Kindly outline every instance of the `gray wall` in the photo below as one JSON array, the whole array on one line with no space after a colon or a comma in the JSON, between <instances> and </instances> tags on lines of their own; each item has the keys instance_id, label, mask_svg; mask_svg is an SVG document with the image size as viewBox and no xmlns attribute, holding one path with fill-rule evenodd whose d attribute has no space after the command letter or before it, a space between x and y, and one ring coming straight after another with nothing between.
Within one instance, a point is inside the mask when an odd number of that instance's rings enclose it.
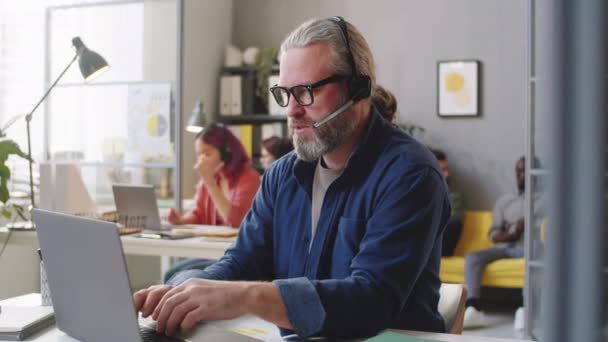
<instances>
[{"instance_id":1,"label":"gray wall","mask_svg":"<svg viewBox=\"0 0 608 342\"><path fill-rule=\"evenodd\" d=\"M307 18L340 15L357 26L366 36L375 56L379 83L393 91L399 102L399 122L415 123L426 129L421 141L446 151L454 180L465 193L466 205L468 209L491 209L497 198L506 191L515 191L514 165L517 158L525 153L526 83L526 0L378 0L374 1L354 0L307 0L234 0L233 17L233 43L241 48L252 46L278 46L285 35ZM479 59L482 63L481 104L481 116L472 118L439 118L436 114L436 61L448 59Z\"/></svg>"},{"instance_id":2,"label":"gray wall","mask_svg":"<svg viewBox=\"0 0 608 342\"><path fill-rule=\"evenodd\" d=\"M231 42L233 0L184 0L183 69L183 84L182 93L183 105L182 112L183 124L187 123L190 114L197 100L201 100L204 104L206 112L217 108L218 96L218 79L223 62L224 47ZM184 131L182 142L183 146L182 151L183 155L182 182L183 198L192 198L196 183L198 179L193 167L195 161L194 142L194 134Z\"/></svg>"}]
</instances>

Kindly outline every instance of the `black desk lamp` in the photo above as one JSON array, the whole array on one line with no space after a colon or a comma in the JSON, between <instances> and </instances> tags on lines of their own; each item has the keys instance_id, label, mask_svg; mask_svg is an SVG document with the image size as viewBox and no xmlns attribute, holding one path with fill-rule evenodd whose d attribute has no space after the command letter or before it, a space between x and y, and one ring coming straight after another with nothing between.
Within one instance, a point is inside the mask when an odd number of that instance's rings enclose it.
<instances>
[{"instance_id":1,"label":"black desk lamp","mask_svg":"<svg viewBox=\"0 0 608 342\"><path fill-rule=\"evenodd\" d=\"M188 122L186 126L186 131L193 133L198 133L203 130L206 123L206 116L203 110L203 104L199 101L197 101L190 115Z\"/></svg>"},{"instance_id":2,"label":"black desk lamp","mask_svg":"<svg viewBox=\"0 0 608 342\"><path fill-rule=\"evenodd\" d=\"M31 111L25 116L27 135L27 143L28 147L27 154L29 158L29 176L30 194L31 206L35 208L35 201L33 179L33 164L31 148L31 141L30 124L33 114L40 105L48 96L52 89L56 86L58 82L64 75L73 63L78 59L81 73L86 83L97 77L110 68L105 59L97 53L87 48L79 37L72 38L72 43L76 51L76 53L73 58L49 88Z\"/></svg>"}]
</instances>

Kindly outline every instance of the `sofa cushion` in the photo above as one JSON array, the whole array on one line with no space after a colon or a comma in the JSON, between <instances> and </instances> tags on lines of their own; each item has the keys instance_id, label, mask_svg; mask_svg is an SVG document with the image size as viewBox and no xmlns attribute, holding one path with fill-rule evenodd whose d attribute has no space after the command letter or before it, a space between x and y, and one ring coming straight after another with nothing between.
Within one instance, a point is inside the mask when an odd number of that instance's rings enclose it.
<instances>
[{"instance_id":1,"label":"sofa cushion","mask_svg":"<svg viewBox=\"0 0 608 342\"><path fill-rule=\"evenodd\" d=\"M466 253L491 247L494 244L489 240L488 235L492 222L492 213L489 211L465 211L463 218L463 226L462 231L454 252L454 255L463 257Z\"/></svg>"},{"instance_id":2,"label":"sofa cushion","mask_svg":"<svg viewBox=\"0 0 608 342\"><path fill-rule=\"evenodd\" d=\"M441 281L447 283L465 283L464 273L465 261L464 257L467 253L491 247L493 244L488 237L488 233L492 223L492 213L489 211L465 211L463 218L463 228L454 252L455 256L441 258L440 273ZM492 262L486 266L482 279L482 286L509 288L523 288L524 282L525 262L523 258L515 259L503 259Z\"/></svg>"},{"instance_id":3,"label":"sofa cushion","mask_svg":"<svg viewBox=\"0 0 608 342\"><path fill-rule=\"evenodd\" d=\"M482 286L500 287L507 288L523 288L524 284L524 280L525 262L523 258L515 258L513 259L503 259L492 262L486 266L482 279ZM465 283L464 274L465 261L464 257L452 256L454 257L441 257L440 274L441 281L447 283Z\"/></svg>"}]
</instances>

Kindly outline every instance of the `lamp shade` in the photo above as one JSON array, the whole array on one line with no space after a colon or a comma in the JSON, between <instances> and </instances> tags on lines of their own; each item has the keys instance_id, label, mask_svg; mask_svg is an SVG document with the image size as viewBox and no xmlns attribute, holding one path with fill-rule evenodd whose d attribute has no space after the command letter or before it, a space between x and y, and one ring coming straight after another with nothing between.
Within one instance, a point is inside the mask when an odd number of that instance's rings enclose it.
<instances>
[{"instance_id":1,"label":"lamp shade","mask_svg":"<svg viewBox=\"0 0 608 342\"><path fill-rule=\"evenodd\" d=\"M97 53L87 48L79 37L76 37L71 40L73 44L76 49L79 56L79 65L81 73L86 82L91 81L109 69L109 65L103 57Z\"/></svg>"},{"instance_id":2,"label":"lamp shade","mask_svg":"<svg viewBox=\"0 0 608 342\"><path fill-rule=\"evenodd\" d=\"M197 101L191 113L186 127L186 131L193 133L198 133L202 130L205 125L205 115L203 111L203 104L199 101Z\"/></svg>"}]
</instances>

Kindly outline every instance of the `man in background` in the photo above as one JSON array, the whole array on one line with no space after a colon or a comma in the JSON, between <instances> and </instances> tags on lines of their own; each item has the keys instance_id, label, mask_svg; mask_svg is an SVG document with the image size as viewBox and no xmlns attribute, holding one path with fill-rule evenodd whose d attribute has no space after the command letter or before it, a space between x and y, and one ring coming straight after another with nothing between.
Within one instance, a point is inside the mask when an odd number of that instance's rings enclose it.
<instances>
[{"instance_id":1,"label":"man in background","mask_svg":"<svg viewBox=\"0 0 608 342\"><path fill-rule=\"evenodd\" d=\"M435 156L438 161L442 173L448 186L450 196L451 208L451 214L445 229L442 241L442 256L450 256L454 255L454 250L460 237L462 229L463 202L463 198L462 194L455 185L450 177L450 173L448 165L448 161L445 153L441 150L431 149L431 151Z\"/></svg>"},{"instance_id":2,"label":"man in background","mask_svg":"<svg viewBox=\"0 0 608 342\"><path fill-rule=\"evenodd\" d=\"M515 170L517 193L508 193L499 198L493 209L492 220L492 226L489 232L489 238L495 245L489 248L470 253L465 256L465 280L468 291L464 321L464 328L484 327L487 323L485 315L481 310L479 304L480 298L481 278L486 265L496 260L508 258L520 258L524 256L523 242L525 225L524 224L525 178L525 157L521 157L516 163Z\"/></svg>"}]
</instances>

